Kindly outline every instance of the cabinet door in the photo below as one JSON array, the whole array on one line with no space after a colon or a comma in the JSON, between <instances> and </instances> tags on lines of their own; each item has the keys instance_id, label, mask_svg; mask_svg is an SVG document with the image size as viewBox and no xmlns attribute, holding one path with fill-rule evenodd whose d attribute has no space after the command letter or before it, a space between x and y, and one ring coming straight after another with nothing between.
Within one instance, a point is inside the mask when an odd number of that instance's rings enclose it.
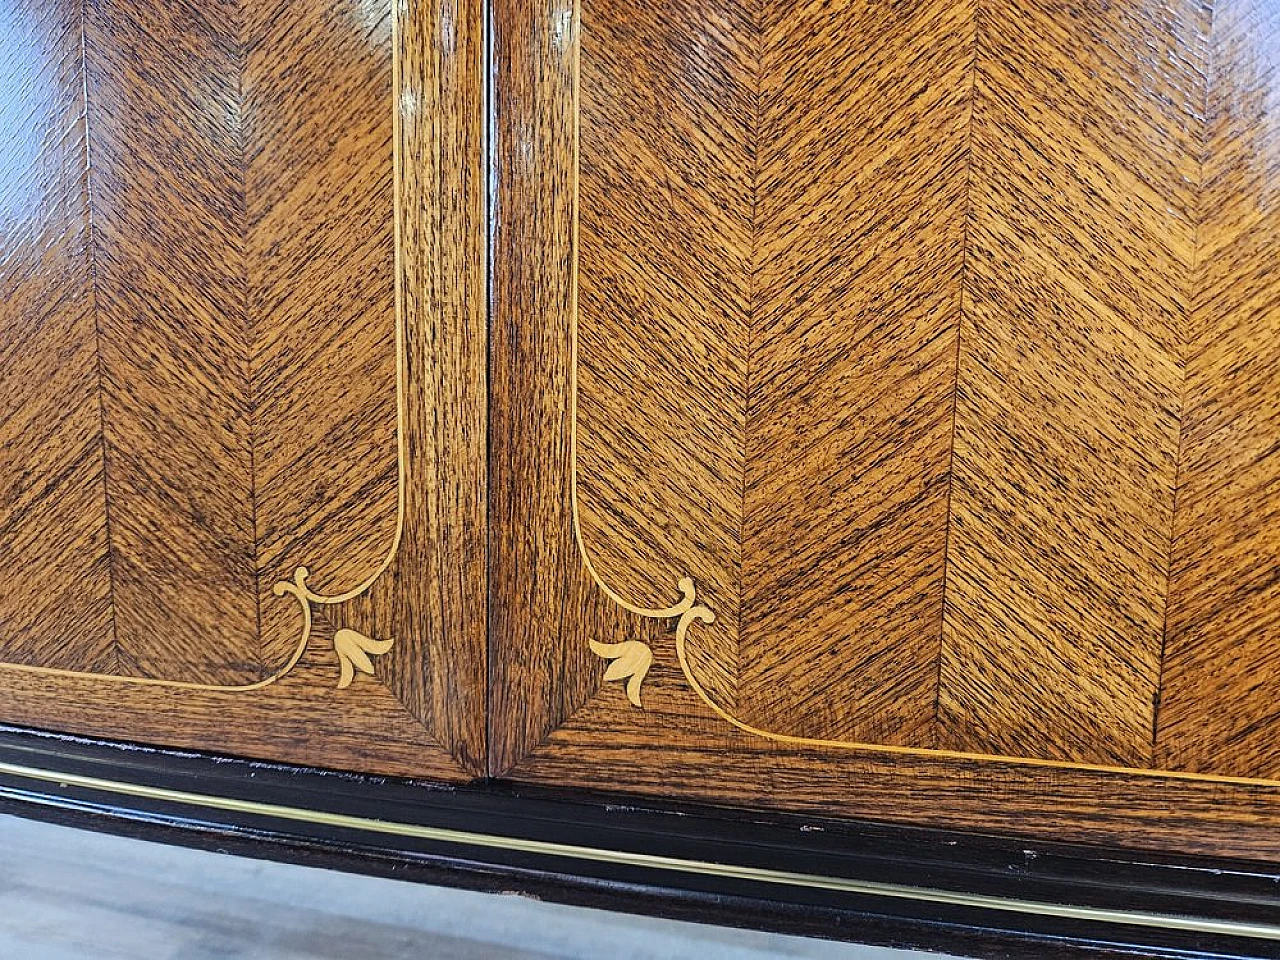
<instances>
[{"instance_id":1,"label":"cabinet door","mask_svg":"<svg viewBox=\"0 0 1280 960\"><path fill-rule=\"evenodd\" d=\"M497 232L492 357L492 769L512 779L1251 857L1280 853L1280 223L1280 158L1276 5L1253 0L1058 3L1020 0L778 2L595 0L547 5L495 2Z\"/></svg>"},{"instance_id":2,"label":"cabinet door","mask_svg":"<svg viewBox=\"0 0 1280 960\"><path fill-rule=\"evenodd\" d=\"M334 767L458 779L484 764L484 308L481 36L479 6L329 0L15 0L0 5L0 516L0 722Z\"/></svg>"}]
</instances>

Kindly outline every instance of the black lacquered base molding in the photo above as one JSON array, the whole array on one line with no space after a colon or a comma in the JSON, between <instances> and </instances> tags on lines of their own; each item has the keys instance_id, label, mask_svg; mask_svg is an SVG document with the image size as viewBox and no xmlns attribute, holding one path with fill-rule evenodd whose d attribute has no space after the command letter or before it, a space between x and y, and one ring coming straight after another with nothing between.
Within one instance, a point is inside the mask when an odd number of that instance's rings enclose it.
<instances>
[{"instance_id":1,"label":"black lacquered base molding","mask_svg":"<svg viewBox=\"0 0 1280 960\"><path fill-rule=\"evenodd\" d=\"M259 857L473 889L524 893L574 904L823 937L992 957L1143 956L1280 957L1280 865L1200 860L865 823L851 823L600 795L563 797L495 782L457 788L201 756L14 730L0 730L0 808L12 813L138 837Z\"/></svg>"}]
</instances>

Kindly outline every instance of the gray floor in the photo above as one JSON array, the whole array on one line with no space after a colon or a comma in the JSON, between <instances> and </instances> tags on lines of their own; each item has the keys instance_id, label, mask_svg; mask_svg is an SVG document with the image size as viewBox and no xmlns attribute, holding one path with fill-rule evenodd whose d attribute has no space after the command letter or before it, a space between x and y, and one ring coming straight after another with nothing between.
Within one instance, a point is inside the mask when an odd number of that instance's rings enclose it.
<instances>
[{"instance_id":1,"label":"gray floor","mask_svg":"<svg viewBox=\"0 0 1280 960\"><path fill-rule=\"evenodd\" d=\"M0 816L0 958L39 960L266 958L484 960L766 960L770 958L841 958L845 960L903 960L933 955L846 945L573 908L512 896L486 895L232 857L107 836Z\"/></svg>"}]
</instances>

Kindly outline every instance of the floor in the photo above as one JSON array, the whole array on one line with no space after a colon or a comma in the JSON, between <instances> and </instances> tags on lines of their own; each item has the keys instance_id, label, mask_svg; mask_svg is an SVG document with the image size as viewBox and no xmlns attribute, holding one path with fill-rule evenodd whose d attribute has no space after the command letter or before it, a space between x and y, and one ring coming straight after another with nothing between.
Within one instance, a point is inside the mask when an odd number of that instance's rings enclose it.
<instances>
[{"instance_id":1,"label":"floor","mask_svg":"<svg viewBox=\"0 0 1280 960\"><path fill-rule=\"evenodd\" d=\"M0 957L30 960L211 960L217 958L348 960L579 960L774 960L778 958L841 958L845 960L902 960L940 956L862 947L573 908L512 896L487 895L246 859L119 838L0 816Z\"/></svg>"}]
</instances>

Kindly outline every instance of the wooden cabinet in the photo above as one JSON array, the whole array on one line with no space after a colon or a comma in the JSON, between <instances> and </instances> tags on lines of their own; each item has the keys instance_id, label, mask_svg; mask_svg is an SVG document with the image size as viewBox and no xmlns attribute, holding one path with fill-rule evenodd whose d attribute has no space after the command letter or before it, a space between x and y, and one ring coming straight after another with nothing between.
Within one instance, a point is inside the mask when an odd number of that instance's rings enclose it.
<instances>
[{"instance_id":1,"label":"wooden cabinet","mask_svg":"<svg viewBox=\"0 0 1280 960\"><path fill-rule=\"evenodd\" d=\"M21 0L0 10L0 100L7 129L0 165L0 543L5 578L0 585L0 718L7 722L309 764L457 779L483 772L485 755L485 450L482 108L480 15L472 8L445 22L416 7L393 19L390 3L232 0L212 5L165 0Z\"/></svg>"},{"instance_id":2,"label":"wooden cabinet","mask_svg":"<svg viewBox=\"0 0 1280 960\"><path fill-rule=\"evenodd\" d=\"M624 0L582 0L579 47L566 43L558 16L513 0L497 3L499 224L496 250L491 489L492 762L515 780L617 786L656 794L1186 850L1275 856L1280 797L1279 526L1280 271L1276 270L1275 10L1268 4L861 3L694 3L671 8Z\"/></svg>"},{"instance_id":3,"label":"wooden cabinet","mask_svg":"<svg viewBox=\"0 0 1280 960\"><path fill-rule=\"evenodd\" d=\"M478 777L1236 858L1280 855L1280 233L1276 10L1261 0L1061 4L1028 0L572 2L319 3L26 0L3 13L3 109L11 134L0 155L0 551L0 721L357 772L456 781Z\"/></svg>"}]
</instances>

